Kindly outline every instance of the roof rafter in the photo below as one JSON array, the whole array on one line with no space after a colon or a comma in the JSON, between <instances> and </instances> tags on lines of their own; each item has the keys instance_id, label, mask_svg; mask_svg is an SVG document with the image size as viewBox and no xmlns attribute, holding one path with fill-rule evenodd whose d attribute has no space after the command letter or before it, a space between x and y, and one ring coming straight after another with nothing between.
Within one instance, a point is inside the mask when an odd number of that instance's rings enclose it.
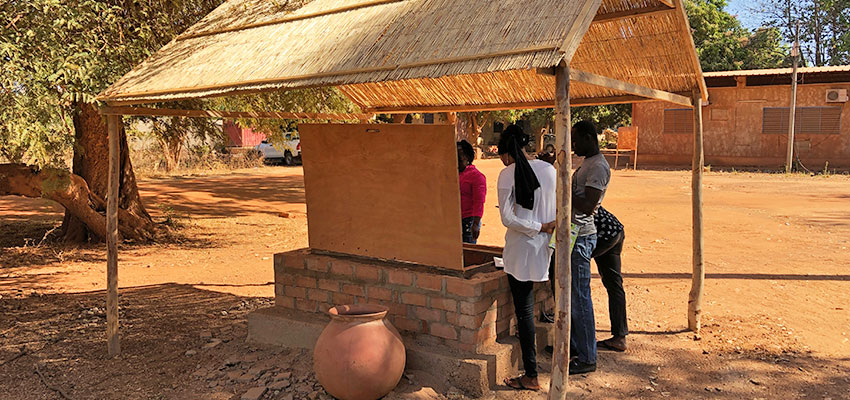
<instances>
[{"instance_id":1,"label":"roof rafter","mask_svg":"<svg viewBox=\"0 0 850 400\"><path fill-rule=\"evenodd\" d=\"M614 12L603 14L598 14L593 18L593 23L603 23L628 18L643 17L671 12L675 10L675 7L664 5L653 6L645 7L622 11Z\"/></svg>"},{"instance_id":2,"label":"roof rafter","mask_svg":"<svg viewBox=\"0 0 850 400\"><path fill-rule=\"evenodd\" d=\"M570 69L570 79L574 81L602 87L630 94L653 99L666 101L690 107L693 106L692 99L688 97L635 84L575 69Z\"/></svg>"},{"instance_id":3,"label":"roof rafter","mask_svg":"<svg viewBox=\"0 0 850 400\"><path fill-rule=\"evenodd\" d=\"M322 113L300 112L296 113L292 112L247 112L231 111L197 110L139 107L101 107L98 112L102 115L156 116L176 116L198 118L243 118L266 119L311 119L334 120L367 120L372 118L375 114L353 113Z\"/></svg>"}]
</instances>

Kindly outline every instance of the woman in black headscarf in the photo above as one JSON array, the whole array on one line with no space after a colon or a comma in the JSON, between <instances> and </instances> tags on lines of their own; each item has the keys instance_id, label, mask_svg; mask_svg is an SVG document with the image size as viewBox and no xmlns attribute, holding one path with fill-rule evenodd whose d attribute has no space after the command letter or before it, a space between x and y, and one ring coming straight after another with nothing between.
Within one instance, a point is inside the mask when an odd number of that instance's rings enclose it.
<instances>
[{"instance_id":1,"label":"woman in black headscarf","mask_svg":"<svg viewBox=\"0 0 850 400\"><path fill-rule=\"evenodd\" d=\"M502 223L507 227L503 257L504 265L513 299L517 321L525 375L505 380L505 384L516 389L538 390L534 317L534 282L544 282L548 280L548 268L550 256L549 241L555 225L556 213L556 172L552 164L539 160L530 160L524 149L530 138L518 125L509 125L501 135L498 147L500 157L506 167L501 171L498 181L498 197Z\"/></svg>"}]
</instances>

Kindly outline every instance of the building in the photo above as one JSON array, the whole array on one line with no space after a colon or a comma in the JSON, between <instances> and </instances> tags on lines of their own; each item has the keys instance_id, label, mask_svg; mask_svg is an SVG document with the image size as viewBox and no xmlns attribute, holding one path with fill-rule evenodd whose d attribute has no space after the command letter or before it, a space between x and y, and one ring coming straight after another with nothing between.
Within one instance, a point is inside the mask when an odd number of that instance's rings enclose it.
<instances>
[{"instance_id":1,"label":"building","mask_svg":"<svg viewBox=\"0 0 850 400\"><path fill-rule=\"evenodd\" d=\"M266 134L254 131L250 128L245 128L241 127L233 121L229 120L225 120L223 123L222 128L228 139L227 146L229 147L248 148L256 146L266 139Z\"/></svg>"},{"instance_id":2,"label":"building","mask_svg":"<svg viewBox=\"0 0 850 400\"><path fill-rule=\"evenodd\" d=\"M709 92L709 103L703 107L704 123L704 151L706 165L726 167L753 167L775 169L784 166L786 160L791 89L791 68L777 69L713 72L704 73ZM799 73L795 130L795 156L809 169L822 170L828 161L829 168L850 169L850 103L847 98L850 91L850 66L799 68ZM692 158L693 140L693 124L692 109L658 101L634 103L633 107L633 125L638 127L640 132L639 159L643 165L689 166Z\"/></svg>"}]
</instances>

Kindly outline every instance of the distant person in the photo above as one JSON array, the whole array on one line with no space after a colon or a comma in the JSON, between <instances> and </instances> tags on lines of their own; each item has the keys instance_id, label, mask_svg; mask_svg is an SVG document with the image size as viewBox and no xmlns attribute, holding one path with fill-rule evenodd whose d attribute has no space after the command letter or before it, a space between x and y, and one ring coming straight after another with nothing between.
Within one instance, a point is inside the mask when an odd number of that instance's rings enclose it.
<instances>
[{"instance_id":1,"label":"distant person","mask_svg":"<svg viewBox=\"0 0 850 400\"><path fill-rule=\"evenodd\" d=\"M580 121L572 127L572 147L575 154L584 158L582 164L574 173L572 184L572 222L578 234L571 256L572 288L571 297L571 327L570 348L575 358L570 361L569 374L580 374L596 371L597 345L595 333L595 322L590 287L590 260L597 243L597 230L594 221L594 215L602 202L610 180L610 167L599 149L596 127L591 121Z\"/></svg>"},{"instance_id":2,"label":"distant person","mask_svg":"<svg viewBox=\"0 0 850 400\"><path fill-rule=\"evenodd\" d=\"M480 234L481 222L483 214L487 188L486 178L472 163L475 157L475 153L472 145L463 139L457 143L458 164L461 202L462 224L462 239L464 243L476 244Z\"/></svg>"},{"instance_id":3,"label":"distant person","mask_svg":"<svg viewBox=\"0 0 850 400\"><path fill-rule=\"evenodd\" d=\"M623 224L614 216L600 205L594 217L597 234L597 244L592 256L596 263L602 281L608 295L609 313L612 337L597 343L597 347L606 350L621 352L626 350L626 338L628 331L626 309L626 301L621 270L621 255L625 237Z\"/></svg>"},{"instance_id":4,"label":"distant person","mask_svg":"<svg viewBox=\"0 0 850 400\"><path fill-rule=\"evenodd\" d=\"M551 234L555 226L556 208L556 172L553 166L541 160L530 160L523 149L531 139L516 125L510 125L501 134L498 146L498 152L505 167L498 177L498 200L502 224L507 228L503 253L504 270L507 274L514 305L525 374L519 377L506 379L503 384L515 389L539 390L536 354L534 311L534 282L544 282L548 280L548 267L550 256L549 243Z\"/></svg>"},{"instance_id":5,"label":"distant person","mask_svg":"<svg viewBox=\"0 0 850 400\"><path fill-rule=\"evenodd\" d=\"M550 164L554 164L556 160L555 147L551 143L546 145L544 152L538 155L538 159L546 162Z\"/></svg>"}]
</instances>

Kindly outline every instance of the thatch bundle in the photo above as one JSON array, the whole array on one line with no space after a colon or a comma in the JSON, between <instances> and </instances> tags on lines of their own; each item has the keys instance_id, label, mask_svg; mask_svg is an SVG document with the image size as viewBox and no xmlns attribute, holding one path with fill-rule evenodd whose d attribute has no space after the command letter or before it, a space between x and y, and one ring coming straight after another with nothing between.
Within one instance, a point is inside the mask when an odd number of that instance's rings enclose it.
<instances>
[{"instance_id":1,"label":"thatch bundle","mask_svg":"<svg viewBox=\"0 0 850 400\"><path fill-rule=\"evenodd\" d=\"M335 85L365 110L384 108L409 108L493 104L530 104L554 101L554 77L537 69L554 67L563 58L570 59L573 68L670 92L687 92L699 87L702 80L680 0L670 9L666 0L596 0L322 0L286 2L283 6L264 0L232 0L225 3L103 92L99 99L116 103L138 103L249 92ZM571 89L571 99L607 98L624 94L598 86L575 84ZM630 17L622 16L639 11L653 13Z\"/></svg>"}]
</instances>

